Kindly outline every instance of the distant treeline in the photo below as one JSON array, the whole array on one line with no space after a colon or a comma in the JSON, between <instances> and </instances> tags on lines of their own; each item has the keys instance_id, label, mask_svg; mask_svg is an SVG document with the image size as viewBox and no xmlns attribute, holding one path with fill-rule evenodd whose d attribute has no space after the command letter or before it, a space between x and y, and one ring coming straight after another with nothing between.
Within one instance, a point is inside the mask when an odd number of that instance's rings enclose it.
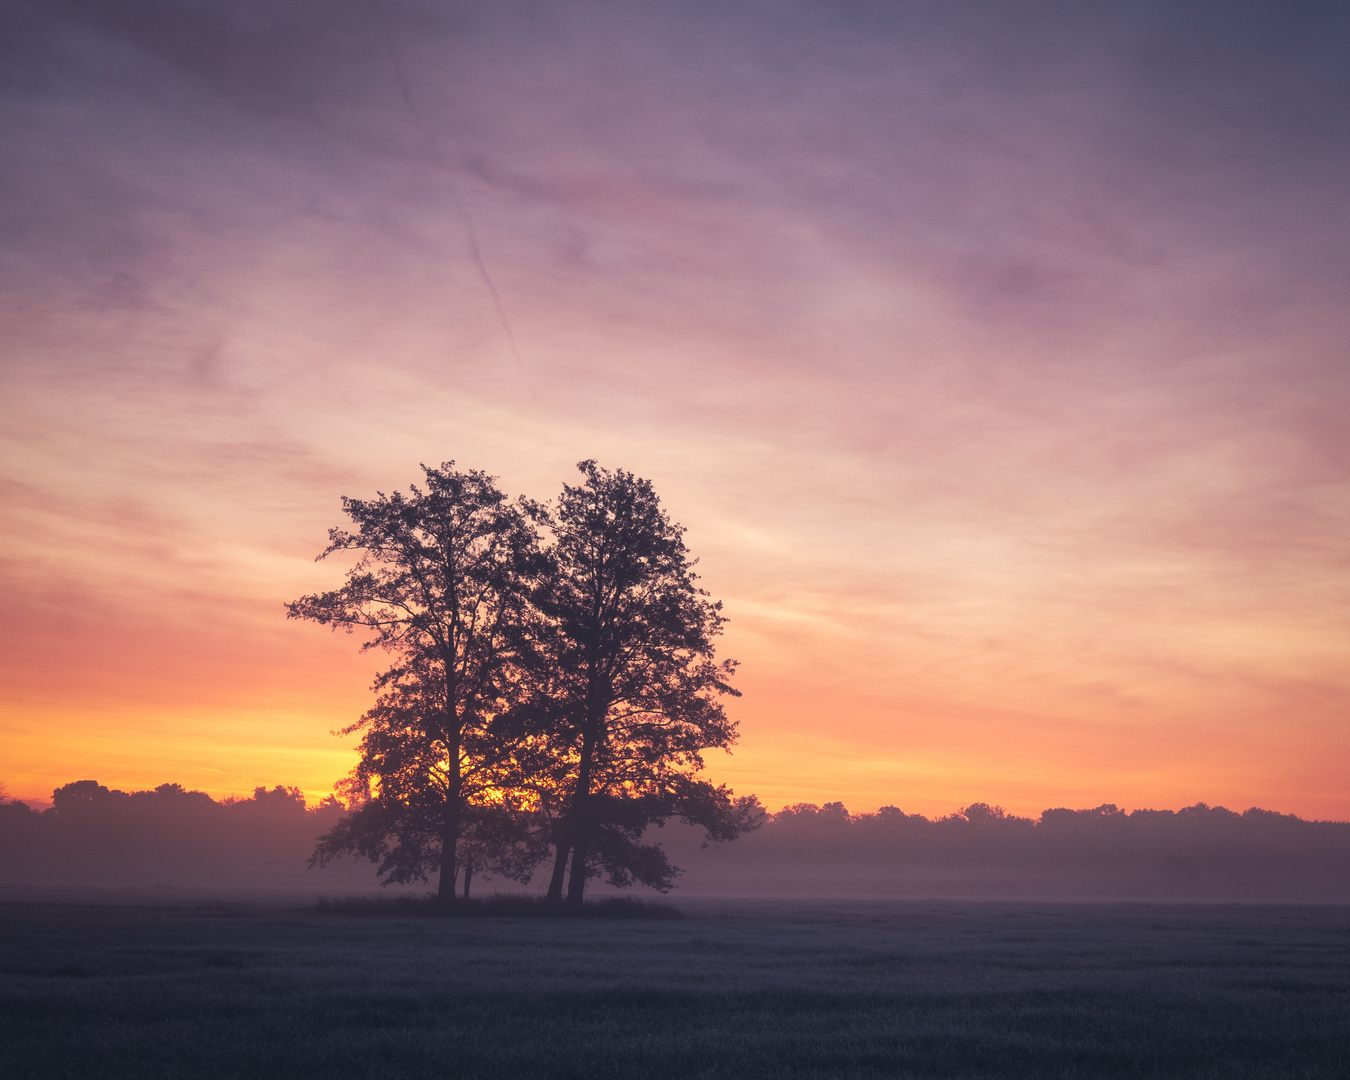
<instances>
[{"instance_id":1,"label":"distant treeline","mask_svg":"<svg viewBox=\"0 0 1350 1080\"><path fill-rule=\"evenodd\" d=\"M701 891L807 895L863 894L1217 898L1350 901L1350 822L1313 821L1253 807L1241 813L1200 803L1178 811L1141 809L1126 813L1110 803L1091 809L1047 809L1036 819L1008 814L998 807L978 802L947 816L931 819L887 805L875 813L851 814L838 802L822 806L799 804L783 808L730 851L710 850L698 861L697 886Z\"/></svg>"},{"instance_id":2,"label":"distant treeline","mask_svg":"<svg viewBox=\"0 0 1350 1080\"><path fill-rule=\"evenodd\" d=\"M324 871L308 871L306 864L320 834L330 829L346 812L341 804L331 797L310 808L299 788L256 788L251 798L216 799L170 782L151 790L128 792L109 788L93 780L81 780L56 789L51 808L40 812L19 801L0 802L0 880L6 883L123 886L165 885L265 889L374 885L374 874L368 864L346 863Z\"/></svg>"},{"instance_id":3,"label":"distant treeline","mask_svg":"<svg viewBox=\"0 0 1350 1080\"><path fill-rule=\"evenodd\" d=\"M853 814L837 803L792 805L764 816L759 827L729 846L702 847L702 830L674 825L650 831L685 872L678 882L688 894L815 896L972 896L1185 898L1350 901L1350 822L1311 821L1254 807L1241 813L1200 803L1180 810L1048 809L1037 819L1015 816L981 802L934 820L887 805L875 813ZM86 779L57 789L50 809L40 812L20 802L0 802L0 881L11 883L321 889L328 891L371 887L376 879L369 863L352 857L312 871L305 868L318 838L344 816L344 806L331 797L310 808L296 788L256 789L252 798L217 800L174 784L126 794Z\"/></svg>"}]
</instances>

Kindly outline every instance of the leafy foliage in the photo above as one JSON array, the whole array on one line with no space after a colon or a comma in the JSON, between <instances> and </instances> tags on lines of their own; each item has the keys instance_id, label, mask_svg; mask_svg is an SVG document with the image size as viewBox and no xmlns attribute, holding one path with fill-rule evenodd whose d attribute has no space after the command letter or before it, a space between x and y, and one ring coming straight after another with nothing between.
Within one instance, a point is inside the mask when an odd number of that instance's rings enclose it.
<instances>
[{"instance_id":1,"label":"leafy foliage","mask_svg":"<svg viewBox=\"0 0 1350 1080\"><path fill-rule=\"evenodd\" d=\"M289 616L368 633L362 649L380 648L395 655L395 663L375 680L377 704L343 734L362 731L361 756L350 790L361 794L351 816L323 839L314 857L321 864L346 851L372 858L390 882L421 880L439 866L441 893L452 893L464 827L490 811L519 809L500 796L511 775L512 741L502 737L493 723L511 704L525 648L530 589L542 566L529 503L509 503L492 478L479 471L459 472L450 461L437 469L423 466L426 486L367 500L344 498L343 507L356 530L333 529L321 559L340 552L360 553L343 587L288 604Z\"/></svg>"},{"instance_id":2,"label":"leafy foliage","mask_svg":"<svg viewBox=\"0 0 1350 1080\"><path fill-rule=\"evenodd\" d=\"M712 842L732 839L756 821L757 806L696 778L706 749L731 746L737 733L717 698L730 693L734 661L715 662L714 640L726 620L698 584L679 526L669 521L648 481L584 461L582 485L565 487L555 507L508 501L486 473L423 466L427 486L370 500L343 499L353 530L334 529L322 558L346 551L360 554L343 587L288 604L290 616L366 634L362 648L388 650L395 662L375 679L376 705L342 733L361 732L360 760L345 789L352 812L320 842L313 859L320 865L349 852L371 859L391 884L424 880L439 868L439 894L449 897L461 862L467 891L474 870L527 882L551 845L555 854L550 896L560 900L567 857L574 863L568 900L579 904L589 877L668 890L679 870L647 836L650 827L674 817L703 827ZM547 528L551 543L541 550L537 527Z\"/></svg>"},{"instance_id":3,"label":"leafy foliage","mask_svg":"<svg viewBox=\"0 0 1350 1080\"><path fill-rule=\"evenodd\" d=\"M636 882L667 890L676 872L660 850L640 841L648 825L676 815L706 825L720 838L734 836L737 820L729 791L691 782L692 775L703 768L703 750L730 747L737 731L717 698L738 693L730 684L735 661L715 662L715 641L725 622L719 603L710 602L701 588L684 544L684 529L669 520L649 482L622 470L609 472L590 460L579 463L583 484L566 486L546 520L553 535L549 570L535 599L542 614L540 653L546 667L547 715L557 758L566 763L549 896L561 900L565 859L572 854L568 901L580 904L587 879L602 872L615 885Z\"/></svg>"}]
</instances>

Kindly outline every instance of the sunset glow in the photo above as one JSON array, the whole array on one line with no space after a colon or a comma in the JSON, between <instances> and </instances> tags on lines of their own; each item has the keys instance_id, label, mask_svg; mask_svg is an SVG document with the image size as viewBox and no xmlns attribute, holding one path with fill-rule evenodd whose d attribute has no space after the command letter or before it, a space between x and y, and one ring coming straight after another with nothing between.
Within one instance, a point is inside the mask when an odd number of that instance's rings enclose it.
<instances>
[{"instance_id":1,"label":"sunset glow","mask_svg":"<svg viewBox=\"0 0 1350 1080\"><path fill-rule=\"evenodd\" d=\"M585 457L650 478L730 620L719 654L739 660L736 753L710 755L709 775L776 808L800 800L941 815L977 799L1031 816L1048 807L1260 806L1317 818L1350 819L1350 308L1347 298L1350 73L1322 23L1158 4L1021 17L1000 3L837 7L814 3L281 5L245 3L189 8L133 3L25 9L6 37L4 245L0 253L4 624L0 775L11 796L41 802L56 786L82 777L129 789L175 781L217 796L292 783L317 800L354 764L353 741L330 735L364 712L381 658L357 653L358 639L285 619L284 601L336 586L345 567L315 560L346 496L407 488L425 461L488 470L509 493L551 499Z\"/></svg>"}]
</instances>

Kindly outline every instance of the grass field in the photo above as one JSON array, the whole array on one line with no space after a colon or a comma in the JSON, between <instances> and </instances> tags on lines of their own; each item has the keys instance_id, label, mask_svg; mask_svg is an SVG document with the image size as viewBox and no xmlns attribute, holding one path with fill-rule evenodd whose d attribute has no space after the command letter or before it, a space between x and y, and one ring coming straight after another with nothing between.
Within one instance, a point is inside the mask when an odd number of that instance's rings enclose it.
<instances>
[{"instance_id":1,"label":"grass field","mask_svg":"<svg viewBox=\"0 0 1350 1080\"><path fill-rule=\"evenodd\" d=\"M436 919L245 906L163 907L8 903L0 906L0 1077L578 1077L1327 1077L1350 1077L1350 908L1311 907L905 903L684 902L685 920Z\"/></svg>"}]
</instances>

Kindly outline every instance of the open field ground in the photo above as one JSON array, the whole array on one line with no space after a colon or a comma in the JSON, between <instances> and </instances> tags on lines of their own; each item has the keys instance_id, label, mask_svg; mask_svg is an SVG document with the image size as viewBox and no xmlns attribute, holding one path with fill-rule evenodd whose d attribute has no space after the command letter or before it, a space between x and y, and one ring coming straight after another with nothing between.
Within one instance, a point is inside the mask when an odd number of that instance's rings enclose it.
<instances>
[{"instance_id":1,"label":"open field ground","mask_svg":"<svg viewBox=\"0 0 1350 1080\"><path fill-rule=\"evenodd\" d=\"M1350 1074L1350 909L1340 907L683 901L684 921L636 921L366 917L274 906L151 906L14 903L0 904L0 1076L25 1077L576 1077L1344 1077Z\"/></svg>"}]
</instances>

